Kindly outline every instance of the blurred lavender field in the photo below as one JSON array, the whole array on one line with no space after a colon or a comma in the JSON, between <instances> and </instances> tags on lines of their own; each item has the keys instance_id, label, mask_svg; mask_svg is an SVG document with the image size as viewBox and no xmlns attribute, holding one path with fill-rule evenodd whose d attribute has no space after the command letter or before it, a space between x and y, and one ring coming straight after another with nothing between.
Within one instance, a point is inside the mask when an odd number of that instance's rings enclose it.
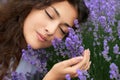
<instances>
[{"instance_id":1,"label":"blurred lavender field","mask_svg":"<svg viewBox=\"0 0 120 80\"><path fill-rule=\"evenodd\" d=\"M120 1L118 0L85 0L87 5L90 9L91 13L90 12L90 17L87 23L82 26L83 29L81 33L83 38L83 43L85 48L89 48L91 51L91 60L92 62L91 67L89 71L90 75L90 78L87 80L120 80L120 48L119 50L120 44Z\"/></svg>"}]
</instances>

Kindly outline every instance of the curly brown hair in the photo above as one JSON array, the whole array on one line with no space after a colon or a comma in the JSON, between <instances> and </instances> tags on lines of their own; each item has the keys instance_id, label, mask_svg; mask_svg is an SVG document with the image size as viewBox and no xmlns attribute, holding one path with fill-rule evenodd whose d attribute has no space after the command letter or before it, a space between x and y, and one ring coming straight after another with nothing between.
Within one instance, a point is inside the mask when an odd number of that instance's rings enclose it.
<instances>
[{"instance_id":1,"label":"curly brown hair","mask_svg":"<svg viewBox=\"0 0 120 80\"><path fill-rule=\"evenodd\" d=\"M38 9L43 9L49 6L54 3L63 1L65 0L13 0L9 2L8 2L0 7L0 79L2 79L5 74L9 73L9 69L15 70L20 60L21 54L21 49L25 48L27 44L24 38L22 29L23 27L23 23L25 19L30 12L33 8ZM68 0L69 3L73 5L73 6L77 8L79 16L78 15L78 19L80 23L85 22L88 17L89 13L89 9L86 6L83 0ZM11 60L15 62L14 63L11 68L11 63L10 65Z\"/></svg>"}]
</instances>

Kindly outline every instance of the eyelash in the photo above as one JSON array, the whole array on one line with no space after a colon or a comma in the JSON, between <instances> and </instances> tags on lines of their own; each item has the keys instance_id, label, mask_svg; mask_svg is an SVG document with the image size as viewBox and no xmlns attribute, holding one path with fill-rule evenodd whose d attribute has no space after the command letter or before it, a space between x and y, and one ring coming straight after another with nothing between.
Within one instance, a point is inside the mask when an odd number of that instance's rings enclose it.
<instances>
[{"instance_id":1,"label":"eyelash","mask_svg":"<svg viewBox=\"0 0 120 80\"><path fill-rule=\"evenodd\" d=\"M45 12L50 19L54 19L53 18L47 11L46 9Z\"/></svg>"},{"instance_id":2,"label":"eyelash","mask_svg":"<svg viewBox=\"0 0 120 80\"><path fill-rule=\"evenodd\" d=\"M45 12L50 19L54 19L53 18L47 11L46 9ZM60 27L59 27L62 33L65 34L67 33Z\"/></svg>"},{"instance_id":3,"label":"eyelash","mask_svg":"<svg viewBox=\"0 0 120 80\"><path fill-rule=\"evenodd\" d=\"M60 27L59 27L62 33L65 34L67 33Z\"/></svg>"}]
</instances>

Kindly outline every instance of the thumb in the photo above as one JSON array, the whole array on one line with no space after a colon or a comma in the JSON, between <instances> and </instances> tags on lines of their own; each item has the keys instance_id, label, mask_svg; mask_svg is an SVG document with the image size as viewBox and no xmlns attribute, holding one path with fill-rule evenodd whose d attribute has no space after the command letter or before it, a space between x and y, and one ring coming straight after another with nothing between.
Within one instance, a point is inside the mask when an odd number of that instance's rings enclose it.
<instances>
[{"instance_id":1,"label":"thumb","mask_svg":"<svg viewBox=\"0 0 120 80\"><path fill-rule=\"evenodd\" d=\"M66 67L75 65L76 64L80 62L83 58L82 56L78 56L80 57L75 57L64 61L62 62L66 64Z\"/></svg>"}]
</instances>

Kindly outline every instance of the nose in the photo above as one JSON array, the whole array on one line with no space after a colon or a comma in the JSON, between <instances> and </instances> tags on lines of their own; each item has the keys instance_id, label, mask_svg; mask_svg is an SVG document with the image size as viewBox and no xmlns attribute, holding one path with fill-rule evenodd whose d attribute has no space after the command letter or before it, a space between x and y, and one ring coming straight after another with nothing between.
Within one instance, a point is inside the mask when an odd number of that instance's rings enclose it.
<instances>
[{"instance_id":1,"label":"nose","mask_svg":"<svg viewBox=\"0 0 120 80\"><path fill-rule=\"evenodd\" d=\"M52 22L48 23L45 27L45 32L48 36L52 36L56 31L59 25L59 22L57 21Z\"/></svg>"}]
</instances>

